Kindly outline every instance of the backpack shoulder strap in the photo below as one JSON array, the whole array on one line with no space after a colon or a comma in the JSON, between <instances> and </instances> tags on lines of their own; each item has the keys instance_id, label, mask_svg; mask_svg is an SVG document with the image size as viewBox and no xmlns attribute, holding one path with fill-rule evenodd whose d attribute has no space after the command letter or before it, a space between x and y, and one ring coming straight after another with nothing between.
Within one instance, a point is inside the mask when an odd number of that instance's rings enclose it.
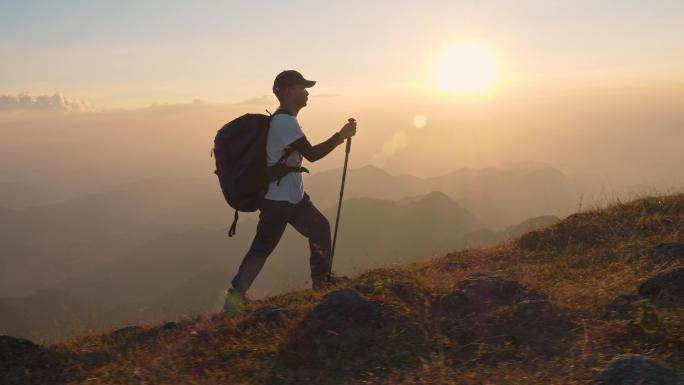
<instances>
[{"instance_id":1,"label":"backpack shoulder strap","mask_svg":"<svg viewBox=\"0 0 684 385\"><path fill-rule=\"evenodd\" d=\"M281 164L291 153L295 151L292 147L287 147L284 152L280 159L276 162L276 165ZM272 118L279 114L283 114L292 116L292 114L287 110L285 108L279 107L274 113L269 116Z\"/></svg>"},{"instance_id":2,"label":"backpack shoulder strap","mask_svg":"<svg viewBox=\"0 0 684 385\"><path fill-rule=\"evenodd\" d=\"M234 216L234 220L230 227L228 232L228 236L231 237L236 234L236 230L237 222L239 217L238 212L238 210L235 210Z\"/></svg>"},{"instance_id":3,"label":"backpack shoulder strap","mask_svg":"<svg viewBox=\"0 0 684 385\"><path fill-rule=\"evenodd\" d=\"M281 166L286 159L296 150L291 147L287 147L283 154L277 162L272 167ZM295 167L285 166L286 174L292 172L303 172L310 173L305 167ZM293 116L293 114L284 108L280 107L271 115L271 118L278 114L284 114L288 115ZM282 176L277 179L277 185L279 185L282 178Z\"/></svg>"}]
</instances>

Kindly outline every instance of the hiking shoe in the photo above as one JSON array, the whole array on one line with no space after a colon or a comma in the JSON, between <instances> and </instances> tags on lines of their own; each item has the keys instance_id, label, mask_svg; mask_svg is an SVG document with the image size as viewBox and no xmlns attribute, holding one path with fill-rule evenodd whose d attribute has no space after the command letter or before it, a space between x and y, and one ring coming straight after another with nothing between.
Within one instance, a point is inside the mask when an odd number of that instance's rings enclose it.
<instances>
[{"instance_id":1,"label":"hiking shoe","mask_svg":"<svg viewBox=\"0 0 684 385\"><path fill-rule=\"evenodd\" d=\"M351 283L351 279L345 276L336 276L332 274L329 276L327 273L316 276L312 276L312 289L317 291L319 290L323 290L342 285L345 285Z\"/></svg>"},{"instance_id":2,"label":"hiking shoe","mask_svg":"<svg viewBox=\"0 0 684 385\"><path fill-rule=\"evenodd\" d=\"M230 288L227 293L225 301L223 307L223 312L230 314L236 314L242 311L244 307L247 303L251 302L245 293L233 288Z\"/></svg>"}]
</instances>

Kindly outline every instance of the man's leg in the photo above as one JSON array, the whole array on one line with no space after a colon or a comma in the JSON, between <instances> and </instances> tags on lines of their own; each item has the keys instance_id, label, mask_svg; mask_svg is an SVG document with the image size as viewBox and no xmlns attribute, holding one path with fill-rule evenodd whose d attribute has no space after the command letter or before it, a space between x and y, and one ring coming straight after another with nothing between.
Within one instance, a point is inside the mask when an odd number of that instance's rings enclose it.
<instances>
[{"instance_id":1,"label":"man's leg","mask_svg":"<svg viewBox=\"0 0 684 385\"><path fill-rule=\"evenodd\" d=\"M308 238L311 253L310 256L311 277L328 273L330 266L331 234L329 222L317 208L313 206L307 194L304 197L295 207L289 222L298 232Z\"/></svg>"},{"instance_id":2,"label":"man's leg","mask_svg":"<svg viewBox=\"0 0 684 385\"><path fill-rule=\"evenodd\" d=\"M232 287L243 293L247 291L262 268L267 258L277 245L284 232L293 209L294 205L288 202L265 200L261 208L255 237L248 252L243 259L236 275L232 281Z\"/></svg>"}]
</instances>

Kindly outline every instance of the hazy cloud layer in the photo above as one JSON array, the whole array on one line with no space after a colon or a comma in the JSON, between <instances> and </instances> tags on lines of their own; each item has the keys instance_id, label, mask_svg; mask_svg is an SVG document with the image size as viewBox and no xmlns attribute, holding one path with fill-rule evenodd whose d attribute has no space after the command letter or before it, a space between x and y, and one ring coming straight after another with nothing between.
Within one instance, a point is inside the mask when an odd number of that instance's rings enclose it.
<instances>
[{"instance_id":1,"label":"hazy cloud layer","mask_svg":"<svg viewBox=\"0 0 684 385\"><path fill-rule=\"evenodd\" d=\"M235 105L256 105L271 104L277 102L276 96L272 95L264 95L259 97L256 97L233 103ZM326 98L337 97L341 94L327 93L323 93L321 94L314 94L310 96L313 98Z\"/></svg>"},{"instance_id":2,"label":"hazy cloud layer","mask_svg":"<svg viewBox=\"0 0 684 385\"><path fill-rule=\"evenodd\" d=\"M62 112L85 111L90 111L91 107L87 103L69 99L58 92L52 95L46 95L34 96L27 94L21 94L16 96L8 95L0 95L0 112L5 111L51 111Z\"/></svg>"},{"instance_id":3,"label":"hazy cloud layer","mask_svg":"<svg viewBox=\"0 0 684 385\"><path fill-rule=\"evenodd\" d=\"M235 105L259 105L266 104L270 105L276 101L276 99L274 95L262 95L264 96L256 97L233 103Z\"/></svg>"},{"instance_id":4,"label":"hazy cloud layer","mask_svg":"<svg viewBox=\"0 0 684 385\"><path fill-rule=\"evenodd\" d=\"M95 108L85 102L68 98L59 92L57 92L52 95L40 95L36 96L25 93L17 95L0 95L0 113L5 112L100 112L106 111L109 109ZM221 104L199 99L195 99L188 103L155 103L142 108L133 108L133 110L167 110L188 109L200 107L213 107L220 106ZM278 102L274 95L264 95L252 98L229 104L229 106L255 106L272 105ZM316 98L325 98L338 97L340 94L316 94L310 96Z\"/></svg>"}]
</instances>

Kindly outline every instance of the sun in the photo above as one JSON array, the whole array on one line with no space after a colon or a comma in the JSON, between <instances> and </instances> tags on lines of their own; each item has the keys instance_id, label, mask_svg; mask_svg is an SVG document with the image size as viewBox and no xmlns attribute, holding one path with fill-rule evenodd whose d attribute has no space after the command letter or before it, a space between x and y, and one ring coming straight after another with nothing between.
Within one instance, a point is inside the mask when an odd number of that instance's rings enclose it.
<instances>
[{"instance_id":1,"label":"sun","mask_svg":"<svg viewBox=\"0 0 684 385\"><path fill-rule=\"evenodd\" d=\"M494 60L488 50L481 46L471 42L462 42L448 48L440 55L435 64L434 72L436 85L441 89L461 95L472 95L480 93L492 86L496 79L497 75L497 70Z\"/></svg>"}]
</instances>

